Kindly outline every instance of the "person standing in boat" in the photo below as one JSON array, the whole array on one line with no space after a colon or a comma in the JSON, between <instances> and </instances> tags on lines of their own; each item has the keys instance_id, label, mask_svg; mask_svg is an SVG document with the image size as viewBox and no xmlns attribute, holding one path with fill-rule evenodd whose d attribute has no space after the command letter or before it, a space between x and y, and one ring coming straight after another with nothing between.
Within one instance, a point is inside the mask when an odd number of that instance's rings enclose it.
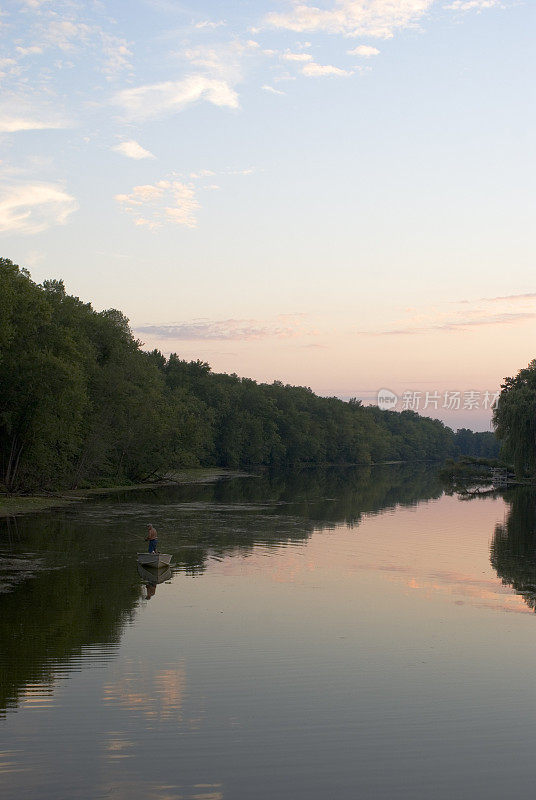
<instances>
[{"instance_id":1,"label":"person standing in boat","mask_svg":"<svg viewBox=\"0 0 536 800\"><path fill-rule=\"evenodd\" d=\"M148 534L144 540L149 542L148 551L150 553L157 553L158 537L157 530L151 525L153 524L148 524Z\"/></svg>"}]
</instances>

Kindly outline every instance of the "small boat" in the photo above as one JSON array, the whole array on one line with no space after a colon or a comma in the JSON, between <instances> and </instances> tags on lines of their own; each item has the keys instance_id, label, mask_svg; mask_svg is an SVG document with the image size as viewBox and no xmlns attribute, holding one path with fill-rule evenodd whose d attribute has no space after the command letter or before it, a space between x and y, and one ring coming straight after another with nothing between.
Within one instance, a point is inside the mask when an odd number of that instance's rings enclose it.
<instances>
[{"instance_id":1,"label":"small boat","mask_svg":"<svg viewBox=\"0 0 536 800\"><path fill-rule=\"evenodd\" d=\"M137 553L137 562L142 565L159 568L167 567L171 564L172 554L156 553Z\"/></svg>"}]
</instances>

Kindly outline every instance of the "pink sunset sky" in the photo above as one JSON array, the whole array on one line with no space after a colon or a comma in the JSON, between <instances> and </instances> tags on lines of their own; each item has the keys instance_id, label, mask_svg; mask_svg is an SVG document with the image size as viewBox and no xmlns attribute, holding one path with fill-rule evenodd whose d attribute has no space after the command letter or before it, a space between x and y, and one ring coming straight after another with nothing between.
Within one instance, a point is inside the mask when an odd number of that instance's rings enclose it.
<instances>
[{"instance_id":1,"label":"pink sunset sky","mask_svg":"<svg viewBox=\"0 0 536 800\"><path fill-rule=\"evenodd\" d=\"M209 362L214 370L308 386L318 393L375 402L378 389L419 394L419 411L441 417L454 428L490 429L490 411L479 404L464 408L466 393L491 393L533 358L536 327L533 215L535 109L533 81L535 4L526 0L256 0L239 4L202 0L194 4L139 0L93 4L64 0L25 0L7 5L2 17L6 43L0 67L3 90L0 102L0 228L2 255L29 269L35 280L63 277L68 291L99 308L121 308L146 346ZM460 392L460 408L443 408L443 393ZM423 408L426 392L442 395L438 407Z\"/></svg>"}]
</instances>

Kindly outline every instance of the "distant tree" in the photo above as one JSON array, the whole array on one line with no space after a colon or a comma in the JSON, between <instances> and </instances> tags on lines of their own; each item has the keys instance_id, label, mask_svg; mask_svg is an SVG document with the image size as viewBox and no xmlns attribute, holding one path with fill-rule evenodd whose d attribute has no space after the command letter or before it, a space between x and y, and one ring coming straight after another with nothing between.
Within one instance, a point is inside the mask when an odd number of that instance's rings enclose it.
<instances>
[{"instance_id":1,"label":"distant tree","mask_svg":"<svg viewBox=\"0 0 536 800\"><path fill-rule=\"evenodd\" d=\"M456 456L465 455L484 458L496 458L499 454L500 444L497 438L493 432L475 432L467 428L457 429L454 439L455 453Z\"/></svg>"},{"instance_id":2,"label":"distant tree","mask_svg":"<svg viewBox=\"0 0 536 800\"><path fill-rule=\"evenodd\" d=\"M6 259L0 259L0 480L8 491L142 480L182 466L217 465L234 468L255 466L284 467L326 464L370 464L385 461L436 461L457 453L485 455L493 434L475 434L464 429L455 434L441 422L407 411L399 413L364 405L353 397L348 403L334 397L318 397L307 387L285 385L278 380L268 385L232 374L214 374L206 361L185 361L173 352L167 359L158 349L146 353L131 331L127 318L116 308L98 312L78 298L68 295L61 280L49 280L37 286L26 271Z\"/></svg>"}]
</instances>

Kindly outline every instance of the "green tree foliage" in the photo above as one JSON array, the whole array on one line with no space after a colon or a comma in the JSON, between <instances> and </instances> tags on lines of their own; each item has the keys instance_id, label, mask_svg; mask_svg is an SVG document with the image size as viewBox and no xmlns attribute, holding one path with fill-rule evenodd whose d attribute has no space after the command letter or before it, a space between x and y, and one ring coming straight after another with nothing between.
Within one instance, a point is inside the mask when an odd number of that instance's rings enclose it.
<instances>
[{"instance_id":1,"label":"green tree foliage","mask_svg":"<svg viewBox=\"0 0 536 800\"><path fill-rule=\"evenodd\" d=\"M233 468L261 465L283 468L311 464L370 464L383 461L436 460L461 453L482 456L480 434L462 430L456 434L442 423L408 411L399 413L363 406L357 399L346 403L337 398L320 398L307 388L274 383L265 385L236 375L214 374L203 361L186 362L173 353L168 359L158 351L145 352L133 336L124 314L113 309L97 313L91 306L66 293L62 281L46 281L41 287L32 282L28 273L6 259L0 259L0 480L9 491L139 481L164 471L185 466L216 465Z\"/></svg>"},{"instance_id":2,"label":"green tree foliage","mask_svg":"<svg viewBox=\"0 0 536 800\"><path fill-rule=\"evenodd\" d=\"M536 470L536 358L513 378L507 377L501 387L501 391L494 414L493 420L497 438L502 442L502 450L504 457L512 461L517 475L521 477L534 474Z\"/></svg>"},{"instance_id":3,"label":"green tree foliage","mask_svg":"<svg viewBox=\"0 0 536 800\"><path fill-rule=\"evenodd\" d=\"M0 349L0 440L3 481L8 488L37 483L54 476L64 478L79 443L79 432L84 410L87 404L80 353L76 341L68 327L62 326L54 316L54 306L48 296L61 295L64 289L60 283L41 289L31 282L26 272L20 271L8 261L2 259L0 266L2 291L0 309L3 339Z\"/></svg>"},{"instance_id":4,"label":"green tree foliage","mask_svg":"<svg viewBox=\"0 0 536 800\"><path fill-rule=\"evenodd\" d=\"M493 459L497 458L499 454L500 446L498 439L493 432L473 432L471 429L463 428L457 430L454 438L455 456L470 455L476 458Z\"/></svg>"}]
</instances>

